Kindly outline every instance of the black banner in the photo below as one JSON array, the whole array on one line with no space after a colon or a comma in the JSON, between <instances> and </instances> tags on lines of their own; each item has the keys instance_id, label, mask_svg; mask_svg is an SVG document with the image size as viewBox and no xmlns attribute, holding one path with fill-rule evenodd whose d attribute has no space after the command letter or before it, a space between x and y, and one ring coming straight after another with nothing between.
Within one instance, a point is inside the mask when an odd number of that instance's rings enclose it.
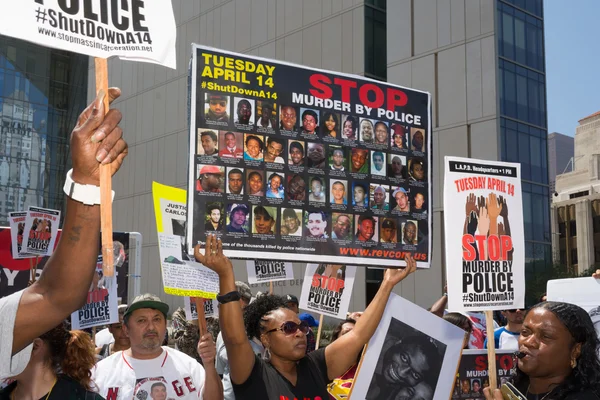
<instances>
[{"instance_id":1,"label":"black banner","mask_svg":"<svg viewBox=\"0 0 600 400\"><path fill-rule=\"evenodd\" d=\"M483 389L489 386L488 369L488 359L487 350L464 350L461 359L457 373L451 399L484 399ZM497 382L498 388L516 373L517 362L514 353L500 350L496 350Z\"/></svg>"},{"instance_id":2,"label":"black banner","mask_svg":"<svg viewBox=\"0 0 600 400\"><path fill-rule=\"evenodd\" d=\"M227 255L231 257L277 260L307 261L334 262L360 265L397 266L407 251L413 253L420 267L429 267L431 234L431 167L430 94L360 77L320 70L198 46L194 48L191 87L191 122L188 188L188 245L205 242L207 232L222 235Z\"/></svg>"}]
</instances>

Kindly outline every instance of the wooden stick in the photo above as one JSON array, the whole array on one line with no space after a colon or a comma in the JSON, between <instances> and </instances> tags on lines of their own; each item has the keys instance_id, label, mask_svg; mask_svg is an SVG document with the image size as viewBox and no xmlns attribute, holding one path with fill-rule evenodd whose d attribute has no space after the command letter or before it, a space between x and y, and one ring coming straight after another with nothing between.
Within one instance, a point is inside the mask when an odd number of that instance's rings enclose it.
<instances>
[{"instance_id":1,"label":"wooden stick","mask_svg":"<svg viewBox=\"0 0 600 400\"><path fill-rule=\"evenodd\" d=\"M194 297L194 301L196 305L198 318L198 322L200 337L201 337L207 332L206 317L205 318L204 303L205 299L197 297Z\"/></svg>"},{"instance_id":2,"label":"wooden stick","mask_svg":"<svg viewBox=\"0 0 600 400\"><path fill-rule=\"evenodd\" d=\"M494 332L494 328L493 311L485 311L486 322L487 340L488 364L488 375L490 386L490 388L492 391L497 388L497 379L496 356L495 347Z\"/></svg>"},{"instance_id":3,"label":"wooden stick","mask_svg":"<svg viewBox=\"0 0 600 400\"><path fill-rule=\"evenodd\" d=\"M112 224L112 192L111 169L109 164L104 165L100 164L101 214L102 247L103 265L103 275L110 277L114 276L114 257L112 233L113 229ZM104 108L106 114L109 109L108 78L107 60L103 58L95 58L95 68L96 90L97 94L101 90L105 91L104 104Z\"/></svg>"},{"instance_id":4,"label":"wooden stick","mask_svg":"<svg viewBox=\"0 0 600 400\"><path fill-rule=\"evenodd\" d=\"M95 342L96 330L96 326L95 326L93 327L92 328L92 342L96 343Z\"/></svg>"},{"instance_id":5,"label":"wooden stick","mask_svg":"<svg viewBox=\"0 0 600 400\"><path fill-rule=\"evenodd\" d=\"M322 327L323 323L323 314L321 314L319 318L319 323L317 335L316 340L316 345L315 349L319 349L320 340L321 336Z\"/></svg>"},{"instance_id":6,"label":"wooden stick","mask_svg":"<svg viewBox=\"0 0 600 400\"><path fill-rule=\"evenodd\" d=\"M274 287L273 283L274 282L270 281L269 290L269 295L273 295Z\"/></svg>"}]
</instances>

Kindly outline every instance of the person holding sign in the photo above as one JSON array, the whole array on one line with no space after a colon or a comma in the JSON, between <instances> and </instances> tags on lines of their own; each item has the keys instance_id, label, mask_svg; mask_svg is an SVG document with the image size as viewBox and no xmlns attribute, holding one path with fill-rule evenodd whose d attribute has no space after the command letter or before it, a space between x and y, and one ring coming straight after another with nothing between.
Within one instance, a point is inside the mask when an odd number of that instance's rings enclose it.
<instances>
[{"instance_id":1,"label":"person holding sign","mask_svg":"<svg viewBox=\"0 0 600 400\"><path fill-rule=\"evenodd\" d=\"M388 299L394 286L416 270L416 263L410 254L405 257L407 267L403 269L388 269L377 293L352 331L341 337L327 347L305 354L308 326L300 321L296 313L286 308L284 299L277 296L265 296L258 299L246 308L246 328L239 303L240 295L236 290L232 263L224 254L221 240L212 235L207 237L204 255L199 245L194 248L195 260L218 273L220 285L220 322L231 368L231 378L237 400L253 399L310 398L328 399L327 383L343 374L355 363L359 353L374 333L382 316ZM263 357L255 356L247 337L259 337L265 349Z\"/></svg>"},{"instance_id":2,"label":"person holding sign","mask_svg":"<svg viewBox=\"0 0 600 400\"><path fill-rule=\"evenodd\" d=\"M56 326L85 302L96 266L100 236L100 207L99 172L100 164L110 165L111 175L118 171L128 153L127 144L122 138L122 130L118 125L121 119L120 111L112 108L105 116L103 101L107 94L110 102L120 96L120 89L109 89L108 93L100 91L97 97L80 115L72 132L70 144L73 169L67 175L65 190L67 197L67 211L64 219L62 235L53 255L46 264L40 279L24 290L0 299L0 325L1 329L0 364L0 379L17 375L27 366L32 350L31 342Z\"/></svg>"},{"instance_id":3,"label":"person holding sign","mask_svg":"<svg viewBox=\"0 0 600 400\"><path fill-rule=\"evenodd\" d=\"M600 398L600 361L597 354L600 343L588 313L580 307L572 304L559 302L544 302L536 305L529 311L524 321L519 340L518 366L514 385L527 399L566 400L596 400ZM503 396L497 388L493 393L486 387L484 393L486 400L502 400Z\"/></svg>"}]
</instances>

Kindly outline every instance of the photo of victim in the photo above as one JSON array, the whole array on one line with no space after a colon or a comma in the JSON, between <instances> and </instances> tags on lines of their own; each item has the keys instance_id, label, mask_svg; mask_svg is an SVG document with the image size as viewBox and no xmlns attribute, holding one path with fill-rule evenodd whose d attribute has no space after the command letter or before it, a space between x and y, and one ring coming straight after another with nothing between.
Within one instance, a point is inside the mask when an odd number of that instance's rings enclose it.
<instances>
[{"instance_id":1,"label":"photo of victim","mask_svg":"<svg viewBox=\"0 0 600 400\"><path fill-rule=\"evenodd\" d=\"M406 324L397 319L392 318L387 332L384 341L366 397L367 400L432 400L435 390L446 350L445 344Z\"/></svg>"}]
</instances>

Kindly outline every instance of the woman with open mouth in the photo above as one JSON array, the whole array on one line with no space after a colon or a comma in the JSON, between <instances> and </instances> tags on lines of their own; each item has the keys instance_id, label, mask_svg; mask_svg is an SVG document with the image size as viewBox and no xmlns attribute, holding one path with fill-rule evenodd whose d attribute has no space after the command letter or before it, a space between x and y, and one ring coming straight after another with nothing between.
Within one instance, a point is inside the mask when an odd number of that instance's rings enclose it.
<instances>
[{"instance_id":1,"label":"woman with open mouth","mask_svg":"<svg viewBox=\"0 0 600 400\"><path fill-rule=\"evenodd\" d=\"M597 353L600 343L590 317L586 311L573 304L558 302L543 302L534 306L526 315L519 339L518 367L514 385L529 400L600 400L600 363ZM484 391L487 400L503 400L500 390L495 390L493 395L488 387Z\"/></svg>"}]
</instances>

